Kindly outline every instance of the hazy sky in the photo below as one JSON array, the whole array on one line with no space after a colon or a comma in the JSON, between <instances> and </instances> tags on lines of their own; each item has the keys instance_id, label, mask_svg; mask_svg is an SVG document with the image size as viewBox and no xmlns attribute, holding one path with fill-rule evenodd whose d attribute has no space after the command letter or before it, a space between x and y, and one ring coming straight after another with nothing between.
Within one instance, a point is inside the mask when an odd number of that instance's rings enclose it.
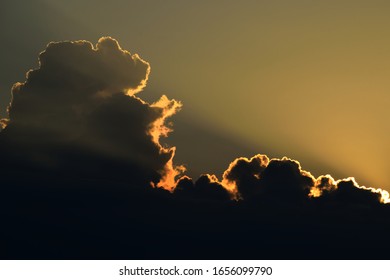
<instances>
[{"instance_id":1,"label":"hazy sky","mask_svg":"<svg viewBox=\"0 0 390 280\"><path fill-rule=\"evenodd\" d=\"M54 0L19 1L3 0L0 5L1 58L0 95L1 116L5 116L5 108L9 102L11 85L17 81L23 81L26 70L37 66L37 55L50 41L84 39L96 42L99 37L109 35L117 39L124 48L139 55L151 64L152 70L147 88L141 97L153 101L163 93L184 103L183 109L174 119L176 131L167 142L178 147L176 161L187 164L191 172L221 172L233 158L215 148L217 139L231 146L230 152L236 156L251 156L250 152L261 153L279 157L286 155L300 161L304 169L311 171L316 175L331 173L335 178L354 176L360 184L390 189L390 179L388 162L390 137L390 80L390 2L386 1L147 1ZM202 141L201 152L194 149L194 145Z\"/></svg>"}]
</instances>

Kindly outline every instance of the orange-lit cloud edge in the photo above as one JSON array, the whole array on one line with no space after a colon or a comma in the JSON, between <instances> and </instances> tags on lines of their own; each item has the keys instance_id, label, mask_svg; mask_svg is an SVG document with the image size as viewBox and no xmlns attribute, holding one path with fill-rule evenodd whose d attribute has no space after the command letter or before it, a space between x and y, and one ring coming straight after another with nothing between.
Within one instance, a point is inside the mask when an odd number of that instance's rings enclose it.
<instances>
[{"instance_id":1,"label":"orange-lit cloud edge","mask_svg":"<svg viewBox=\"0 0 390 280\"><path fill-rule=\"evenodd\" d=\"M215 174L202 174L208 177L210 183L216 183L224 187L230 194L232 199L237 200L243 199L239 193L236 182L227 178L230 172L239 161L252 162L259 158L262 160L257 163L265 169L271 161L292 161L297 164L302 175L311 178L313 183L310 187L308 196L311 198L317 198L323 195L324 192L331 192L338 189L339 183L344 182L351 182L355 188L368 191L380 195L380 202L385 204L390 203L390 196L389 192L381 188L377 188L361 186L357 183L354 177L349 177L336 180L329 174L321 175L316 178L308 171L302 169L299 161L285 157L281 159L275 158L269 159L267 155L257 154L251 158L241 157L237 158L230 163L228 167L223 173L221 181ZM168 137L169 133L173 131L173 128L168 128L165 124L166 119L172 116L181 109L182 103L175 100L170 100L164 94L160 100L150 105L163 108L164 112L164 117L155 122L149 132L152 136L156 144L160 147L162 151L168 151L172 152L172 156L161 173L162 177L157 186L173 192L181 179L192 179L183 174L187 169L182 165L174 165L173 161L177 147L163 147L159 141L161 137ZM260 175L254 175L258 180Z\"/></svg>"},{"instance_id":2,"label":"orange-lit cloud edge","mask_svg":"<svg viewBox=\"0 0 390 280\"><path fill-rule=\"evenodd\" d=\"M309 188L309 192L308 196L314 198L320 197L325 192L331 192L337 190L339 183L344 182L348 182L352 183L355 188L372 192L380 195L380 203L390 203L390 199L389 192L380 188L376 188L361 186L357 183L354 177L350 177L342 179L335 180L330 174L322 175L316 178L308 171L302 169L299 161L284 157L281 159L276 158L270 159L265 155L258 154L249 159L245 157L241 157L236 159L230 164L228 168L223 174L222 179L219 183L231 193L233 194L233 197L237 199L237 186L236 182L228 179L227 176L237 163L239 161L244 161L249 163L259 158L263 159L260 164L265 168L270 162L275 161L291 161L296 163L299 167L301 175L308 177L312 180L313 184Z\"/></svg>"},{"instance_id":3,"label":"orange-lit cloud edge","mask_svg":"<svg viewBox=\"0 0 390 280\"><path fill-rule=\"evenodd\" d=\"M238 187L237 180L231 178L230 174L235 167L240 163L255 165L259 170L251 175L256 180L261 180L262 172L271 162L291 162L297 165L299 169L300 175L309 178L308 192L308 197L315 199L322 196L325 193L330 193L337 190L341 182L349 182L357 189L368 191L378 195L382 204L390 203L390 197L389 192L380 188L376 188L361 186L356 182L354 177L350 177L342 179L336 180L329 174L323 175L316 178L309 172L302 169L299 161L284 157L281 159L274 158L270 159L265 155L257 154L251 158L241 157L232 161L220 179L215 174L204 174L210 183L215 183L221 186L228 191L232 200L239 200L244 199ZM170 156L163 169L159 171L161 178L157 184L150 182L151 187L160 187L172 192L174 192L179 182L184 179L191 179L184 174L186 168L182 165L174 165L174 158L176 151L176 146L169 147L160 143L161 137L168 137L169 133L174 130L166 124L166 120L176 114L182 107L182 103L163 95L159 100L151 104L137 97L136 98L144 104L162 111L161 117L156 120L151 124L146 132L159 149L161 153L169 154ZM149 63L143 60L136 54L131 55L128 51L124 50L120 47L118 42L110 37L104 37L98 40L96 47L92 46L92 48L95 52L100 51L104 52L106 47L105 44L110 44L114 43L127 59L132 60L136 65L138 61L147 65L146 75L136 87L121 87L110 89L106 92L97 92L97 98L106 98L110 96L111 92L115 92L119 91L126 95L133 96L141 91L145 88L150 72L150 67ZM7 119L0 119L0 127L2 131L13 120ZM19 88L27 82L23 83L16 83L13 88L15 89ZM70 43L77 44L84 43L87 41L74 41ZM10 105L7 111L9 111L12 105L12 99ZM27 79L29 74L32 70L27 73Z\"/></svg>"}]
</instances>

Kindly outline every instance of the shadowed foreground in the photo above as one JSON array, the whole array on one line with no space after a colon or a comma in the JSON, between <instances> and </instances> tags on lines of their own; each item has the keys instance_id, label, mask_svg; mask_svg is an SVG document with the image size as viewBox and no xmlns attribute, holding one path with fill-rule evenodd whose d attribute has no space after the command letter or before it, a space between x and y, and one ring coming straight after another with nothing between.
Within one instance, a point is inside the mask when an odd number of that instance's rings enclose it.
<instances>
[{"instance_id":1,"label":"shadowed foreground","mask_svg":"<svg viewBox=\"0 0 390 280\"><path fill-rule=\"evenodd\" d=\"M343 206L308 202L288 205L268 204L263 201L249 203L239 202L224 202L179 198L169 192L159 189L129 187L123 184L116 184L111 182L75 181L52 179L19 179L4 183L1 187L2 228L1 233L1 259L314 259L387 259L390 246L387 241L390 231L389 206L382 204L378 206L360 207L349 205Z\"/></svg>"}]
</instances>

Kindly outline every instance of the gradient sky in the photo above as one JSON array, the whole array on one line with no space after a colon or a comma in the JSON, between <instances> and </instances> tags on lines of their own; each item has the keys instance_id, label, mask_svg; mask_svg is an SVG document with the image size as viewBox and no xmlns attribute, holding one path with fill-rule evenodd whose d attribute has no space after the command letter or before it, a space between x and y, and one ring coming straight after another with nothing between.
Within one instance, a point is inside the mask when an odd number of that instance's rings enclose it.
<instances>
[{"instance_id":1,"label":"gradient sky","mask_svg":"<svg viewBox=\"0 0 390 280\"><path fill-rule=\"evenodd\" d=\"M222 172L233 158L215 149L215 140L226 141L235 156L252 156L248 153L265 153L272 157L286 156L299 160L303 168L317 175L331 173L336 179L353 175L360 184L390 189L390 179L388 162L390 137L390 79L390 1L196 1L147 1L55 0L19 1L3 0L0 5L1 58L0 95L0 109L3 117L10 97L10 88L14 82L23 81L26 70L37 66L37 56L49 41L84 39L96 42L99 37L108 35L118 39L123 48L138 54L152 65L152 71L148 86L141 98L153 101L163 94L184 102L183 110L173 118L176 132L166 141L178 147L176 162L188 164L190 174L194 176L201 172ZM201 152L194 149L194 142L204 141ZM195 129L198 133L194 136L190 132Z\"/></svg>"}]
</instances>

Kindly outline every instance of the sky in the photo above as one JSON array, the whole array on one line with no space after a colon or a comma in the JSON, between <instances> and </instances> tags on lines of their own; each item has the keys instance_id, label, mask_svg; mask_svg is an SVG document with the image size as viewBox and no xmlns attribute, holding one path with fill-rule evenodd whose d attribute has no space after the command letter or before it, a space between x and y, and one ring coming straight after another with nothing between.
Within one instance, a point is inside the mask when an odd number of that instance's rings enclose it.
<instances>
[{"instance_id":1,"label":"sky","mask_svg":"<svg viewBox=\"0 0 390 280\"><path fill-rule=\"evenodd\" d=\"M1 59L0 92L0 205L4 230L0 232L0 259L256 259L374 259L389 258L390 206L388 163L389 149L388 75L389 71L388 3L383 1L91 1L5 1L0 4Z\"/></svg>"},{"instance_id":2,"label":"sky","mask_svg":"<svg viewBox=\"0 0 390 280\"><path fill-rule=\"evenodd\" d=\"M238 156L250 157L258 153L276 157L286 156L299 160L304 169L309 170L316 176L329 173L336 179L353 176L359 184L390 190L388 161L390 137L389 127L390 83L388 79L390 72L389 2L385 1L112 1L71 1L5 1L0 4L0 33L3 39L1 44L0 111L3 118L10 99L11 86L16 82L24 81L27 70L38 67L37 57L50 41L76 40L83 39L95 42L102 36L111 36L117 39L123 48L138 54L152 65L147 87L142 94L143 99L153 102L163 94L182 102L183 108L172 118L174 131L166 141L177 148L174 162L186 165L190 176L196 177L202 173L215 173L220 177L231 161Z\"/></svg>"}]
</instances>

